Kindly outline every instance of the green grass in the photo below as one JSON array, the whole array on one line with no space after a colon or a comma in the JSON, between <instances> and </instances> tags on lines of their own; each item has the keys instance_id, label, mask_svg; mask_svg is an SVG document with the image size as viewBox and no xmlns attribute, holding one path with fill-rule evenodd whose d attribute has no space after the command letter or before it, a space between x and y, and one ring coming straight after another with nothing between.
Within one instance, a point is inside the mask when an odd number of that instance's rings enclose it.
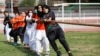
<instances>
[{"instance_id":1,"label":"green grass","mask_svg":"<svg viewBox=\"0 0 100 56\"><path fill-rule=\"evenodd\" d=\"M100 56L100 32L68 32L65 34L66 38L67 42L68 42L70 47L72 51L74 56ZM0 34L0 56L34 56L34 53L27 49L24 49L22 45L14 46L13 47L12 43L7 43L5 40L5 38L3 34ZM62 56L67 56L67 54L63 47L62 46L57 39L57 43L61 52L62 52ZM51 47L51 51L50 54L51 52L50 56L56 56L56 54L52 48L51 46L50 49Z\"/></svg>"}]
</instances>

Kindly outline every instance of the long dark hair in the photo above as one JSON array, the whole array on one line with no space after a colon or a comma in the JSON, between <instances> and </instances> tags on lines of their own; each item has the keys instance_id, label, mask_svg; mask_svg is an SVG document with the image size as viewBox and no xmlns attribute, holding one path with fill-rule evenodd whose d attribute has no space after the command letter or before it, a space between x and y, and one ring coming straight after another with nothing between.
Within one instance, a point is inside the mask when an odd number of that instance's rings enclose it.
<instances>
[{"instance_id":1,"label":"long dark hair","mask_svg":"<svg viewBox=\"0 0 100 56\"><path fill-rule=\"evenodd\" d=\"M37 14L39 17L43 17L44 14L43 11L41 11L43 12L38 11L39 5L40 7L41 5L42 9L43 10L43 5L40 4L36 6L37 12Z\"/></svg>"},{"instance_id":2,"label":"long dark hair","mask_svg":"<svg viewBox=\"0 0 100 56\"><path fill-rule=\"evenodd\" d=\"M32 14L34 14L32 9L29 9L26 14L26 16L29 16L30 18L29 11L32 11ZM33 18L33 15L32 16Z\"/></svg>"},{"instance_id":3,"label":"long dark hair","mask_svg":"<svg viewBox=\"0 0 100 56\"><path fill-rule=\"evenodd\" d=\"M43 8L45 8L49 10L48 13L52 11L51 10L49 6L47 5L43 5Z\"/></svg>"}]
</instances>

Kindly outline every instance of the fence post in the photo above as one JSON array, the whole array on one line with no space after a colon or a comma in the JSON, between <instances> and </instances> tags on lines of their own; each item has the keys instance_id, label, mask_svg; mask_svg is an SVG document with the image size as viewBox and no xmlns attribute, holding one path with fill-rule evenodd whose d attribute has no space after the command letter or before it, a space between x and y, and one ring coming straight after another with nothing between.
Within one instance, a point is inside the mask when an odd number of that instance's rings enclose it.
<instances>
[{"instance_id":1,"label":"fence post","mask_svg":"<svg viewBox=\"0 0 100 56\"><path fill-rule=\"evenodd\" d=\"M99 22L99 14L97 9L97 25Z\"/></svg>"},{"instance_id":2,"label":"fence post","mask_svg":"<svg viewBox=\"0 0 100 56\"><path fill-rule=\"evenodd\" d=\"M85 11L83 14L84 20L83 18L85 24Z\"/></svg>"},{"instance_id":3,"label":"fence post","mask_svg":"<svg viewBox=\"0 0 100 56\"><path fill-rule=\"evenodd\" d=\"M68 13L70 14L70 23L72 19L72 12Z\"/></svg>"},{"instance_id":4,"label":"fence post","mask_svg":"<svg viewBox=\"0 0 100 56\"><path fill-rule=\"evenodd\" d=\"M79 0L79 22L81 22L81 0Z\"/></svg>"},{"instance_id":5,"label":"fence post","mask_svg":"<svg viewBox=\"0 0 100 56\"><path fill-rule=\"evenodd\" d=\"M64 4L62 2L62 18L64 22ZM64 29L64 23L63 25L63 31Z\"/></svg>"}]
</instances>

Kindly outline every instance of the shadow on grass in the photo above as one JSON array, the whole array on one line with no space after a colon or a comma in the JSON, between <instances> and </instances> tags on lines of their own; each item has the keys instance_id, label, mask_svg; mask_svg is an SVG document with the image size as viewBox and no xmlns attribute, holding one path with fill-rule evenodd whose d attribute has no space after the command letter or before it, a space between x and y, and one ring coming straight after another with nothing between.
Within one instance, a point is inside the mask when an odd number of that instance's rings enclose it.
<instances>
[{"instance_id":1,"label":"shadow on grass","mask_svg":"<svg viewBox=\"0 0 100 56\"><path fill-rule=\"evenodd\" d=\"M6 41L0 41L1 42L7 43L6 42Z\"/></svg>"},{"instance_id":2,"label":"shadow on grass","mask_svg":"<svg viewBox=\"0 0 100 56\"><path fill-rule=\"evenodd\" d=\"M17 49L23 53L25 53L25 56L36 56L34 55L36 54L28 49L24 48L22 44L18 44L17 46L14 46L12 42L0 41L1 42L2 42L8 45L12 46Z\"/></svg>"}]
</instances>

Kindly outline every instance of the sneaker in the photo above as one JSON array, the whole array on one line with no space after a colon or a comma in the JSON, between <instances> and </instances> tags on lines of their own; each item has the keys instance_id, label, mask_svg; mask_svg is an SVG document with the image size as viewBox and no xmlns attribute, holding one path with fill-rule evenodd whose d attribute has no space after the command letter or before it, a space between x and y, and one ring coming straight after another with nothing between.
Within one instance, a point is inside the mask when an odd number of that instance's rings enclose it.
<instances>
[{"instance_id":1,"label":"sneaker","mask_svg":"<svg viewBox=\"0 0 100 56\"><path fill-rule=\"evenodd\" d=\"M42 56L41 53L36 53L36 56Z\"/></svg>"},{"instance_id":2,"label":"sneaker","mask_svg":"<svg viewBox=\"0 0 100 56\"><path fill-rule=\"evenodd\" d=\"M45 54L45 56L49 56L50 52L48 50Z\"/></svg>"},{"instance_id":3,"label":"sneaker","mask_svg":"<svg viewBox=\"0 0 100 56\"><path fill-rule=\"evenodd\" d=\"M29 45L28 44L24 44L24 48L28 48L29 50Z\"/></svg>"},{"instance_id":4,"label":"sneaker","mask_svg":"<svg viewBox=\"0 0 100 56\"><path fill-rule=\"evenodd\" d=\"M35 55L37 56L41 56L43 55L37 54Z\"/></svg>"},{"instance_id":5,"label":"sneaker","mask_svg":"<svg viewBox=\"0 0 100 56\"><path fill-rule=\"evenodd\" d=\"M62 56L60 51L58 51L57 54L57 56Z\"/></svg>"},{"instance_id":6,"label":"sneaker","mask_svg":"<svg viewBox=\"0 0 100 56\"><path fill-rule=\"evenodd\" d=\"M49 56L49 54L45 54L45 56Z\"/></svg>"},{"instance_id":7,"label":"sneaker","mask_svg":"<svg viewBox=\"0 0 100 56\"><path fill-rule=\"evenodd\" d=\"M13 45L16 46L17 46L17 43L14 42Z\"/></svg>"},{"instance_id":8,"label":"sneaker","mask_svg":"<svg viewBox=\"0 0 100 56\"><path fill-rule=\"evenodd\" d=\"M9 43L10 43L10 41L6 41Z\"/></svg>"},{"instance_id":9,"label":"sneaker","mask_svg":"<svg viewBox=\"0 0 100 56\"><path fill-rule=\"evenodd\" d=\"M68 53L68 56L73 56L72 53Z\"/></svg>"}]
</instances>

